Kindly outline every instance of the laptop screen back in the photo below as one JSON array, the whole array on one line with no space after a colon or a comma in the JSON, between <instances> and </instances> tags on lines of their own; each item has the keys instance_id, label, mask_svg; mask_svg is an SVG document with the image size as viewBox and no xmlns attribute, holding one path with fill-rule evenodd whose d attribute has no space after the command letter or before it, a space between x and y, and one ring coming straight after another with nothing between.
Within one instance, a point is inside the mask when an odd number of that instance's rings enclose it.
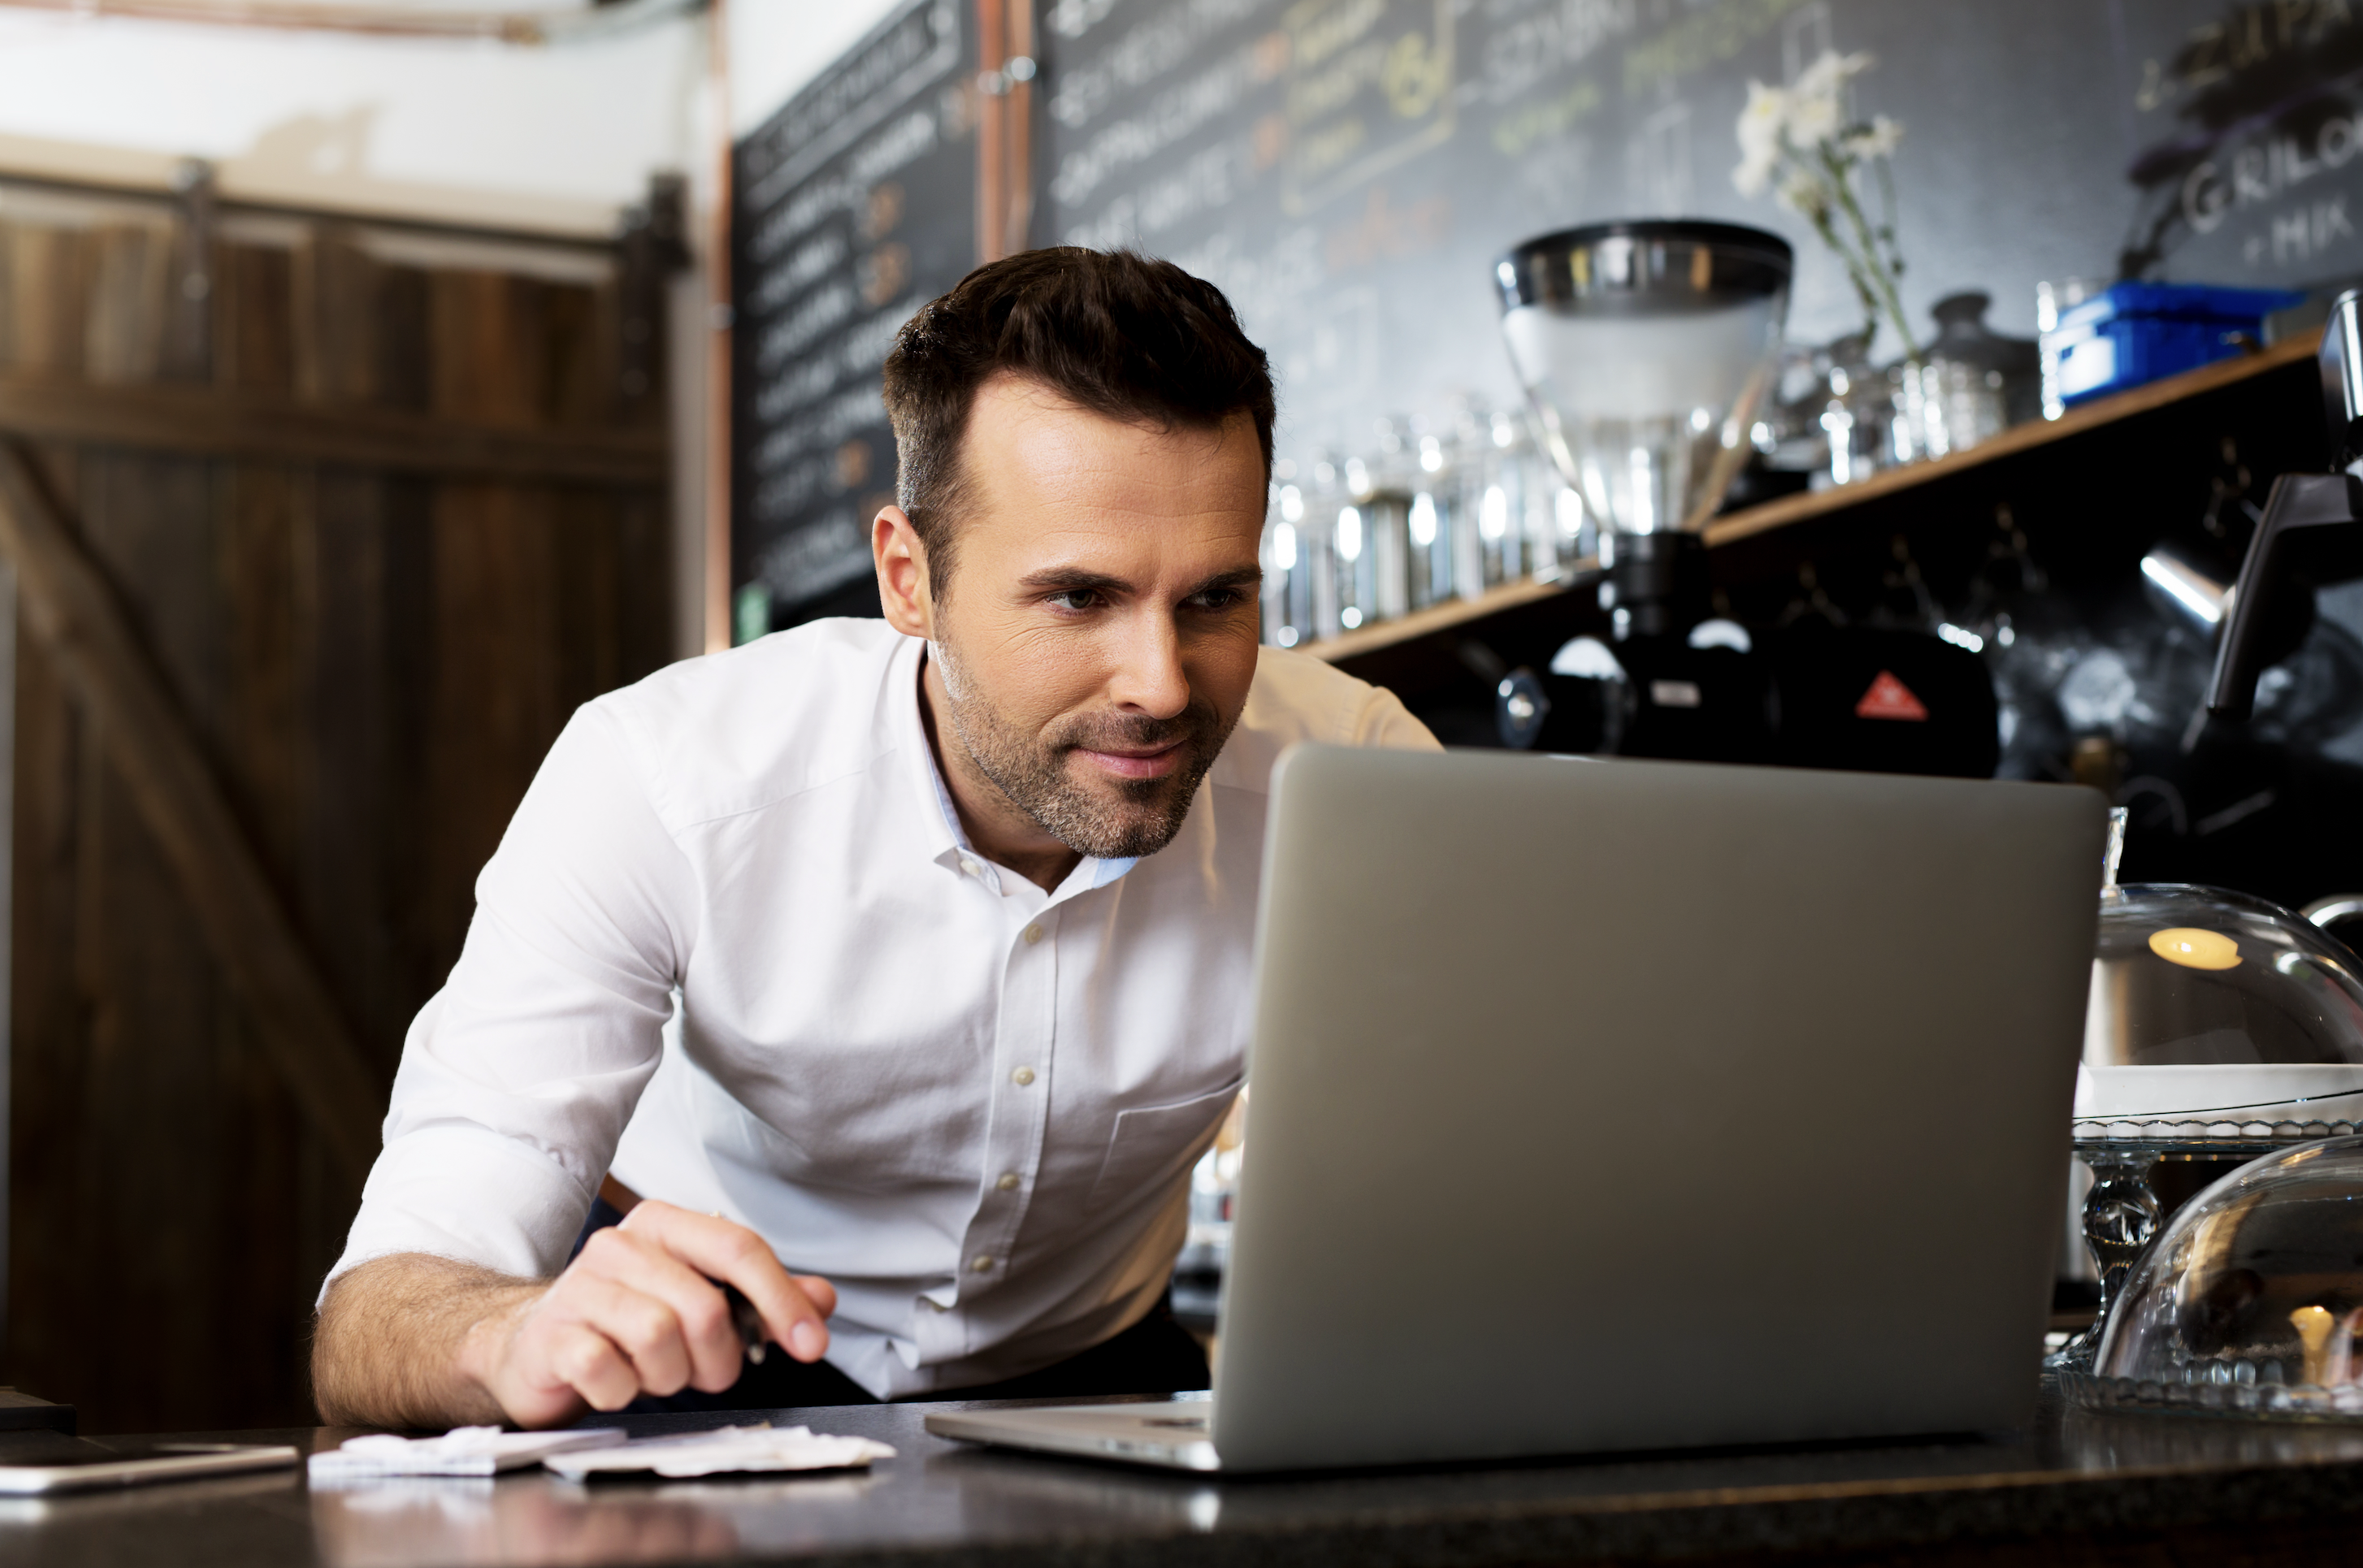
<instances>
[{"instance_id":1,"label":"laptop screen back","mask_svg":"<svg viewBox=\"0 0 2363 1568\"><path fill-rule=\"evenodd\" d=\"M1214 1441L1227 1471L2009 1428L2031 1415L2066 1174L2068 1122L2092 946L2105 803L2069 787L1472 753L1439 755L1299 747L1276 778L1259 942L1250 1139L1223 1315Z\"/></svg>"}]
</instances>

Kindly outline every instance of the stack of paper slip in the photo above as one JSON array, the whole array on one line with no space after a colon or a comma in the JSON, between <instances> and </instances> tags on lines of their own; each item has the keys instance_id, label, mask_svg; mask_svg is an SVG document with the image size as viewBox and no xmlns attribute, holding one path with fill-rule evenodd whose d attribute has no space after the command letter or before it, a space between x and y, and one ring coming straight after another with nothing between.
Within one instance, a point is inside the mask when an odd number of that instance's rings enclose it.
<instances>
[{"instance_id":1,"label":"stack of paper slip","mask_svg":"<svg viewBox=\"0 0 2363 1568\"><path fill-rule=\"evenodd\" d=\"M866 1467L875 1459L895 1455L890 1445L858 1437L816 1435L804 1426L782 1430L758 1425L644 1440L549 1455L544 1462L549 1469L568 1479L579 1481L592 1474L649 1474L672 1478L733 1474L789 1472Z\"/></svg>"},{"instance_id":2,"label":"stack of paper slip","mask_svg":"<svg viewBox=\"0 0 2363 1568\"><path fill-rule=\"evenodd\" d=\"M338 1449L312 1454L308 1463L309 1478L316 1484L396 1476L484 1476L540 1463L554 1453L575 1449L596 1448L612 1452L627 1435L620 1429L510 1432L494 1425L458 1428L438 1438L408 1439L386 1433L350 1439Z\"/></svg>"}]
</instances>

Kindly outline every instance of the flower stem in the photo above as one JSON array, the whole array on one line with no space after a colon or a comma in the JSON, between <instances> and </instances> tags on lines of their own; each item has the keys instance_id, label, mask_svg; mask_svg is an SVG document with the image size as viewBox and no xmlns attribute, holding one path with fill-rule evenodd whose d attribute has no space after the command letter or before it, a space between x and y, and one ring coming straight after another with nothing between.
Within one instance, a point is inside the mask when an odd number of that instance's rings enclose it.
<instances>
[{"instance_id":1,"label":"flower stem","mask_svg":"<svg viewBox=\"0 0 2363 1568\"><path fill-rule=\"evenodd\" d=\"M1861 248L1863 264L1877 296L1875 304L1858 276L1856 282L1874 317L1882 309L1900 337L1905 360L1915 367L1921 363L1921 353L1903 307L1886 259L1881 253L1875 236L1852 191L1851 171L1825 141L1816 149L1827 176L1836 205L1844 212ZM1856 259L1840 247L1852 267Z\"/></svg>"}]
</instances>

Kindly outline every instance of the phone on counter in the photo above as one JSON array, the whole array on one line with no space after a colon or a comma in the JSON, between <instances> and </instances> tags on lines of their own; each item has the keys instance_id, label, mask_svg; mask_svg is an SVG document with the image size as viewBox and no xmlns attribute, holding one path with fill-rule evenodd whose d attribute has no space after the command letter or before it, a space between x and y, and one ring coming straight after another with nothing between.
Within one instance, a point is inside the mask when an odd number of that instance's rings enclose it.
<instances>
[{"instance_id":1,"label":"phone on counter","mask_svg":"<svg viewBox=\"0 0 2363 1568\"><path fill-rule=\"evenodd\" d=\"M103 1440L71 1437L52 1432L21 1432L0 1436L0 1496L30 1496L122 1486L297 1465L301 1456L294 1447L135 1438Z\"/></svg>"}]
</instances>

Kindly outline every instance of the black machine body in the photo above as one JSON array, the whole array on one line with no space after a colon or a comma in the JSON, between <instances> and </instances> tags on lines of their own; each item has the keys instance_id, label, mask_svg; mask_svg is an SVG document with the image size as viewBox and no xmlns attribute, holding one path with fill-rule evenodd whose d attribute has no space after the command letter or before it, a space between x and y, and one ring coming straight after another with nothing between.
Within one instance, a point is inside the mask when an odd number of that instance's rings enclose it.
<instances>
[{"instance_id":1,"label":"black machine body","mask_svg":"<svg viewBox=\"0 0 2363 1568\"><path fill-rule=\"evenodd\" d=\"M2334 302L2319 354L2335 472L2283 475L2276 480L2248 547L2224 614L2207 703L2209 713L2226 720L2247 720L2253 712L2258 676L2297 649L2314 622L2314 590L2363 577L2363 481L2353 470L2363 466L2363 293L2348 290Z\"/></svg>"},{"instance_id":2,"label":"black machine body","mask_svg":"<svg viewBox=\"0 0 2363 1568\"><path fill-rule=\"evenodd\" d=\"M1693 646L1681 635L1630 636L1614 646L1612 663L1596 654L1592 674L1515 671L1503 680L1496 707L1503 744L1521 749L1964 777L1990 777L1998 763L1997 704L1991 681L1979 656L1923 633L1878 628L1842 628L1810 621L1753 637L1751 647Z\"/></svg>"}]
</instances>

